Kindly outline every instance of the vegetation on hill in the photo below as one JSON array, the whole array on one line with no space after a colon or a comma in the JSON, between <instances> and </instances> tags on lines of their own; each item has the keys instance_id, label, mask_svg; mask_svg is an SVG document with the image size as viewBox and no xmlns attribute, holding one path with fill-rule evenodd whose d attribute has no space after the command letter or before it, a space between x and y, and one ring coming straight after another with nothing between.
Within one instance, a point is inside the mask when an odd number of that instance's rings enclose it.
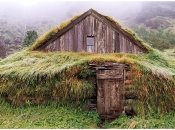
<instances>
[{"instance_id":1,"label":"vegetation on hill","mask_svg":"<svg viewBox=\"0 0 175 130\"><path fill-rule=\"evenodd\" d=\"M43 35L44 33L45 32L49 30L53 27L57 25L60 21L56 20L52 17L43 16L38 16L37 19L33 20L35 19L31 20L32 19L27 20L19 18L17 18L14 16L12 17L8 15L1 14L4 11L0 12L0 24L1 25L3 26L0 26L0 42L1 41L6 45L7 49L5 52L9 55L14 53L20 50L21 48L22 43L25 37L24 36L25 32L29 31L30 30L36 30L39 36Z\"/></svg>"},{"instance_id":2,"label":"vegetation on hill","mask_svg":"<svg viewBox=\"0 0 175 130\"><path fill-rule=\"evenodd\" d=\"M58 103L52 103L51 105L47 106L46 105L23 107L21 108L17 107L15 108L10 105L2 99L0 99L0 128L3 129L5 128L8 129L12 128L15 129L21 128L26 129L37 129L41 128L50 129L48 128L61 129L78 129L89 128L87 129L94 128L98 128L97 124L101 123L101 122L96 111L83 111L81 108L77 109L65 107L58 107Z\"/></svg>"},{"instance_id":3,"label":"vegetation on hill","mask_svg":"<svg viewBox=\"0 0 175 130\"><path fill-rule=\"evenodd\" d=\"M174 125L175 118L174 113L170 113L165 115L163 115L152 113L150 117L147 117L144 119L137 117L131 118L131 119L126 116L127 115L122 115L114 121L110 123L102 123L100 120L96 111L84 111L80 108L77 109L65 107L59 107L57 103L56 102L46 106L42 105L38 106L18 107L13 107L6 102L1 98L0 99L0 128L3 129L9 129L11 128L16 129L20 128L25 129L39 129L43 128L46 129L60 129L62 128L67 129L71 128L72 129L88 129L92 128L94 129L99 128L97 129L104 128L117 128L130 129L134 128L145 129L145 128L150 129L161 128L161 129L165 128L169 128L170 129L175 128L175 123Z\"/></svg>"},{"instance_id":4,"label":"vegetation on hill","mask_svg":"<svg viewBox=\"0 0 175 130\"><path fill-rule=\"evenodd\" d=\"M164 121L169 119L170 113L175 110L174 100L175 101L174 91L175 83L175 60L172 58L146 45L149 50L149 54L139 54L141 55L120 53L108 54L78 53L68 52L61 53L59 52L49 52L49 53L25 50L16 53L0 61L0 96L4 104L4 100L12 105L2 105L1 110L6 108L10 114L7 118L4 117L7 113L2 114L0 115L5 118L0 118L0 121L2 128L78 128L172 128L175 126L170 123L163 125ZM100 121L96 111L88 112L84 112L79 108L87 103L88 98L96 95L96 89L93 84L88 78L94 76L88 68L88 63L102 64L106 62L112 62L125 63L129 65L131 70L127 75L131 79L124 81L128 86L124 87L123 94L128 93L134 93L138 98L126 102L136 113L137 117L130 119L123 115L111 123L103 124ZM32 113L36 108L41 111L41 114L47 118L36 117L34 120L32 115L36 115L36 112ZM57 111L62 114L50 118L61 121L59 122L50 121L55 125L49 125L50 119L48 115L56 115ZM62 119L63 114L68 112L71 116ZM77 119L77 113L81 117L86 116L86 119L82 121L82 117ZM21 108L16 107L15 112L13 106L20 106ZM129 33L134 34L128 30L125 30ZM157 122L161 117L162 119L157 124ZM53 108L53 103L57 109ZM167 116L162 118L162 114ZM41 105L45 105L49 107L44 107ZM5 119L10 123L6 123ZM15 120L19 120L18 124ZM79 125L75 125L77 121ZM130 88L130 91L125 91ZM29 106L25 108L22 106ZM64 124L70 124L65 126Z\"/></svg>"},{"instance_id":5,"label":"vegetation on hill","mask_svg":"<svg viewBox=\"0 0 175 130\"><path fill-rule=\"evenodd\" d=\"M38 35L36 31L34 30L30 30L32 31L27 31L26 36L23 41L22 43L22 47L27 47L33 44L38 37Z\"/></svg>"},{"instance_id":6,"label":"vegetation on hill","mask_svg":"<svg viewBox=\"0 0 175 130\"><path fill-rule=\"evenodd\" d=\"M143 27L139 27L136 25L132 27L132 28L137 35L142 38L144 42L148 43L151 47L156 48L162 51L165 49L167 49L174 48L175 44L175 35L172 33L168 31L166 32L161 29L163 28L159 28L157 31L149 30L145 30L147 29Z\"/></svg>"},{"instance_id":7,"label":"vegetation on hill","mask_svg":"<svg viewBox=\"0 0 175 130\"><path fill-rule=\"evenodd\" d=\"M175 61L162 54L158 51L150 48L150 53L146 54L137 55L133 54L125 54L121 53L111 54L102 54L80 53L64 52L66 53L55 52L43 53L45 52L24 51L16 53L10 56L5 59L0 61L0 93L1 97L4 97L7 101L16 106L22 106L44 104L49 104L53 101L57 101L59 105L64 106L68 106L77 107L82 105L86 102L88 97L94 96L96 94L96 90L94 86L91 82L87 80L89 76L93 76L88 67L88 63L95 63L100 64L111 61L116 62L129 64L131 70L128 76L133 77L129 80L125 82L130 84L129 87L132 87L131 92L134 92L137 96L139 100L132 100L128 101L130 107L134 109L139 116L144 117L152 112L165 114L166 113L175 110L174 84L175 66Z\"/></svg>"}]
</instances>

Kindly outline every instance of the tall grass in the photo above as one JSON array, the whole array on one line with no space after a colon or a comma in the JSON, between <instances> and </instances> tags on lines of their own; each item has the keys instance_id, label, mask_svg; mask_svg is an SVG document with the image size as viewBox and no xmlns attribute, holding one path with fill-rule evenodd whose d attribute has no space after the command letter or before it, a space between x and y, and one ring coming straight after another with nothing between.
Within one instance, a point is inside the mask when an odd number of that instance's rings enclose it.
<instances>
[{"instance_id":1,"label":"tall grass","mask_svg":"<svg viewBox=\"0 0 175 130\"><path fill-rule=\"evenodd\" d=\"M81 71L87 67L86 61L77 54L67 53L68 54L56 53L34 53L30 53L26 51L22 51L17 57L17 53L11 57L9 57L2 62L0 64L2 64L0 68L1 73L0 76L1 77L0 82L0 89L1 87L0 93L9 101L13 104L19 106L25 105L46 104L51 100L56 100L59 102L64 104L80 105L86 98L95 94L94 89L94 85L80 77Z\"/></svg>"},{"instance_id":2,"label":"tall grass","mask_svg":"<svg viewBox=\"0 0 175 130\"><path fill-rule=\"evenodd\" d=\"M71 106L76 107L81 105L86 102L87 98L96 95L96 88L91 82L87 80L92 74L88 68L88 63L102 64L106 62L116 62L128 64L130 67L130 71L126 74L131 79L125 82L134 88L130 89L138 98L131 101L128 107L132 107L139 116L144 117L152 112L164 114L175 109L174 103L175 99L174 92L175 82L174 78L175 72L175 61L167 57L158 51L151 48L150 53L141 55L131 54L118 53L114 54L102 54L82 53L78 53L64 52L66 53L54 52L47 53L41 52L36 52L24 51L14 54L7 58L0 61L0 95L10 102L14 105L18 106L44 104L48 104L53 101L57 101L61 106Z\"/></svg>"}]
</instances>

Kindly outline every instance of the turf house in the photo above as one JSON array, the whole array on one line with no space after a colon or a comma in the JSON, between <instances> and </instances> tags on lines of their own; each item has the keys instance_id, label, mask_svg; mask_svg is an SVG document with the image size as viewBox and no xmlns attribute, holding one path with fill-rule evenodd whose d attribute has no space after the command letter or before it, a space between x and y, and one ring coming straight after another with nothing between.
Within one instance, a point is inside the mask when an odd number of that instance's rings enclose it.
<instances>
[{"instance_id":1,"label":"turf house","mask_svg":"<svg viewBox=\"0 0 175 130\"><path fill-rule=\"evenodd\" d=\"M73 18L48 32L43 36L37 39L33 45L27 49L16 53L0 61L0 96L6 99L6 101L15 106L23 106L45 104L51 104L52 101L57 102L59 106L81 107L86 110L97 110L98 114L102 121L111 121L117 118L121 113L125 113L129 116L138 115L143 117L151 112L159 113L163 114L175 110L175 104L174 106L175 96L174 97L175 89L174 79L175 69L175 61L169 57L154 49L144 43L131 31L127 29L123 29L119 23L107 16L103 15L92 9L91 9L86 12Z\"/></svg>"}]
</instances>

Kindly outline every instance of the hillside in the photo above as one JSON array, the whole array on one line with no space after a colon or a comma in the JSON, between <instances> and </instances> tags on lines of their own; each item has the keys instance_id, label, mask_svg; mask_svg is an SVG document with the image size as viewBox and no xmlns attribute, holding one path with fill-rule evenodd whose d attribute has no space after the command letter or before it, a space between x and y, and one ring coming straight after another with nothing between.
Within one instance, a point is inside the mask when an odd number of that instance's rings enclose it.
<instances>
[{"instance_id":1,"label":"hillside","mask_svg":"<svg viewBox=\"0 0 175 130\"><path fill-rule=\"evenodd\" d=\"M87 100L87 98L96 95L96 90L93 85L91 81L88 81L88 77L90 77L93 75L88 68L87 63L93 63L102 64L106 62L116 62L129 64L131 67L132 73L129 74L130 76L135 75L132 81L128 81L129 83L133 83L134 87L133 90L140 90L139 93L135 93L139 100L133 100L130 105L135 104L133 109L139 114L137 115L144 116L150 112L158 112L165 113L175 109L174 102L174 89L175 61L167 56L162 54L158 50L151 49L149 54L138 55L130 54L102 54L80 53L64 53L54 52L50 53L36 52L24 51L16 53L3 60L0 61L0 90L1 96L5 98L7 101L16 106L20 106L44 104L48 104L53 101L60 103L65 106L74 106L74 107L83 105ZM155 94L157 95L155 98Z\"/></svg>"},{"instance_id":2,"label":"hillside","mask_svg":"<svg viewBox=\"0 0 175 130\"><path fill-rule=\"evenodd\" d=\"M148 2L143 2L141 3L142 5L141 11L135 17L132 24L130 24L130 28L145 42L149 44L151 47L156 48L162 51L166 49L170 49L175 48L175 34L174 30L175 26L175 15L174 17L175 9L175 2L171 1L172 2L168 2L160 1L162 2L154 1L146 1Z\"/></svg>"},{"instance_id":3,"label":"hillside","mask_svg":"<svg viewBox=\"0 0 175 130\"><path fill-rule=\"evenodd\" d=\"M175 2L171 1L172 2L164 2L166 1L156 2L153 1L149 2L142 2L142 7L141 11L135 19L135 22L140 24L144 24L145 26L150 28L152 29L156 29L156 30L161 27L163 29L169 29L173 30L175 19Z\"/></svg>"},{"instance_id":4,"label":"hillside","mask_svg":"<svg viewBox=\"0 0 175 130\"><path fill-rule=\"evenodd\" d=\"M150 53L140 55L119 53L113 54L103 54L81 53L73 53L69 52L65 53L53 52L48 53L27 51L25 50L14 54L0 61L0 83L1 105L3 106L0 110L1 111L0 126L2 128L173 128L175 127L172 122L174 119L171 112L175 110L174 101L175 101L174 92L174 87L175 81L174 77L175 73L175 62L174 57L169 57L166 55L172 53L172 51L165 54L150 48ZM131 67L131 73L127 76L135 77L132 81L125 81L134 87L128 91L129 87L124 89L123 94L129 93L133 93L139 98L128 101L128 107L132 107L136 113L137 117L130 119L123 115L118 119L111 123L102 123L99 118L96 111L92 111L86 112L82 109L84 105L86 105L88 97L96 95L96 90L92 82L88 78L94 75L89 70L87 64L90 63L102 64L106 62L112 62L128 63ZM65 113L69 113L66 117L62 117ZM7 104L8 101L11 105Z\"/></svg>"}]
</instances>

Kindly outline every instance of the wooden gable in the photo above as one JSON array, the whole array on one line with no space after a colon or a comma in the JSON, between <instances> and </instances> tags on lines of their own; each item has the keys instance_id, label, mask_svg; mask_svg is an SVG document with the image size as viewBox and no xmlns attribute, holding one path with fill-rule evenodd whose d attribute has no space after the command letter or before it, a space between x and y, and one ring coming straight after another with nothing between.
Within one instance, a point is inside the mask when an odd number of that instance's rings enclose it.
<instances>
[{"instance_id":1,"label":"wooden gable","mask_svg":"<svg viewBox=\"0 0 175 130\"><path fill-rule=\"evenodd\" d=\"M86 52L105 53L114 53L118 52L133 53L143 53L147 52L147 51L146 47L141 44L130 34L124 30L117 24L106 16L104 16L92 9L90 9L79 17L71 22L71 23L51 37L45 41L34 50L49 52L52 51L58 51L63 52L67 51L76 52Z\"/></svg>"}]
</instances>

